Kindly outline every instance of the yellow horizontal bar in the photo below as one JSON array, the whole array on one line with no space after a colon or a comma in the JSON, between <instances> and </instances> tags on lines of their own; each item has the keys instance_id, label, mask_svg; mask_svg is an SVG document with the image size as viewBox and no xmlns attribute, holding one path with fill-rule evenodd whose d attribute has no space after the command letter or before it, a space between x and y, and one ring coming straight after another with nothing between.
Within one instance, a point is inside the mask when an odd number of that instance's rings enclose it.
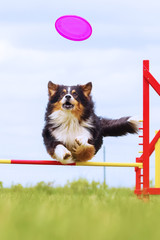
<instances>
[{"instance_id":1,"label":"yellow horizontal bar","mask_svg":"<svg viewBox=\"0 0 160 240\"><path fill-rule=\"evenodd\" d=\"M11 164L11 160L9 159L0 159L0 164Z\"/></svg>"},{"instance_id":2,"label":"yellow horizontal bar","mask_svg":"<svg viewBox=\"0 0 160 240\"><path fill-rule=\"evenodd\" d=\"M143 153L143 151L139 151L138 153Z\"/></svg>"},{"instance_id":3,"label":"yellow horizontal bar","mask_svg":"<svg viewBox=\"0 0 160 240\"><path fill-rule=\"evenodd\" d=\"M143 122L143 120L139 120L139 122Z\"/></svg>"},{"instance_id":4,"label":"yellow horizontal bar","mask_svg":"<svg viewBox=\"0 0 160 240\"><path fill-rule=\"evenodd\" d=\"M143 163L120 163L104 162L76 162L76 165L79 166L99 166L114 167L136 167L143 168Z\"/></svg>"}]
</instances>

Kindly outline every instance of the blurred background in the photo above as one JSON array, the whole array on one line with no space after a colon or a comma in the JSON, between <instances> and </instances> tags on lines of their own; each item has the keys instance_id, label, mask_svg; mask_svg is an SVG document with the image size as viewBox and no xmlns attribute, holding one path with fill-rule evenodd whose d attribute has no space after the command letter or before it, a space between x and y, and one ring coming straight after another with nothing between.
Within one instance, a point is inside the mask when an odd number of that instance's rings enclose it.
<instances>
[{"instance_id":1,"label":"blurred background","mask_svg":"<svg viewBox=\"0 0 160 240\"><path fill-rule=\"evenodd\" d=\"M44 146L41 134L44 124L44 115L48 99L47 84L51 79L54 83L70 85L84 84L91 80L93 84L92 96L95 103L95 111L97 115L112 118L118 118L122 116L134 116L142 120L142 60L150 59L150 71L160 83L160 25L160 1L145 2L141 0L130 1L124 0L87 0L76 1L70 0L48 1L35 1L6 0L1 3L0 12L0 159L51 159ZM39 181L53 182L57 185L63 185L69 180L75 180L81 177L91 181L93 180L103 182L103 168L93 167L73 167L6 165L0 165L0 179L6 187L20 182L23 186L35 185ZM125 137L104 139L105 153L105 159L109 162L134 162L136 157L141 156L137 152L143 150L138 146L139 140L138 135L129 135ZM93 32L88 40L80 42L70 41L60 36L56 31L54 25L57 18L68 14L81 16L90 22ZM135 182L134 168L106 168L106 185L118 187L133 187ZM159 128L160 119L159 108L160 98L151 88L151 107L150 116L151 124L150 133L151 139ZM103 147L92 161L103 161ZM154 183L154 154L151 159L151 179Z\"/></svg>"}]
</instances>

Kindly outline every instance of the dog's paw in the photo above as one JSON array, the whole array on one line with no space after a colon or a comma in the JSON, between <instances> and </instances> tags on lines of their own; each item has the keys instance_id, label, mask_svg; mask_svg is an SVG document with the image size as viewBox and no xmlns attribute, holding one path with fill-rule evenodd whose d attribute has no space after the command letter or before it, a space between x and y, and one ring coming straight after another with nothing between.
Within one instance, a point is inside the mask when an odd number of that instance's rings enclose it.
<instances>
[{"instance_id":1,"label":"dog's paw","mask_svg":"<svg viewBox=\"0 0 160 240\"><path fill-rule=\"evenodd\" d=\"M60 144L56 146L54 154L55 158L59 161L64 164L72 163L75 161L73 161L71 152L66 148L62 145Z\"/></svg>"},{"instance_id":2,"label":"dog's paw","mask_svg":"<svg viewBox=\"0 0 160 240\"><path fill-rule=\"evenodd\" d=\"M77 138L76 136L75 143L76 147L78 144L78 146L83 145L88 145L88 138L87 138L83 136L78 136Z\"/></svg>"},{"instance_id":3,"label":"dog's paw","mask_svg":"<svg viewBox=\"0 0 160 240\"><path fill-rule=\"evenodd\" d=\"M95 153L95 149L94 146L88 143L84 144L82 144L78 141L79 142L75 141L75 146L74 146L72 154L76 162L77 161L86 161L91 160Z\"/></svg>"}]
</instances>

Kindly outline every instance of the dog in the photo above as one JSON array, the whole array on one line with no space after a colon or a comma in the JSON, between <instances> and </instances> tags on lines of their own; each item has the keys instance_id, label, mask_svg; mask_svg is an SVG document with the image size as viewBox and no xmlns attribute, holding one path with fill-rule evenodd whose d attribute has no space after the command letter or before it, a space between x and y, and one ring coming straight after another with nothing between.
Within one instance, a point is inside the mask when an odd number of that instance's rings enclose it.
<instances>
[{"instance_id":1,"label":"dog","mask_svg":"<svg viewBox=\"0 0 160 240\"><path fill-rule=\"evenodd\" d=\"M92 87L92 83L90 82L84 85L68 86L53 84L50 80L48 84L48 89L49 101L46 109L45 118L45 125L42 134L43 138L47 151L52 158L64 164L70 163L78 161L86 161L91 160L101 147L103 142L103 137L112 136L120 136L125 135L129 133L133 134L138 132L138 122L134 120L130 117L123 117L119 119L109 119L97 116L94 111L94 105L91 94Z\"/></svg>"}]
</instances>

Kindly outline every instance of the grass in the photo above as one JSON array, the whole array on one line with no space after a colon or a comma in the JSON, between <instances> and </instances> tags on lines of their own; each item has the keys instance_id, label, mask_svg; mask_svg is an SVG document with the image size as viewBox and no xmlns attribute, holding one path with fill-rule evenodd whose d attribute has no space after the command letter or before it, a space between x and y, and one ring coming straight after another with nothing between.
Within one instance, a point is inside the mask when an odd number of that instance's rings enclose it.
<instances>
[{"instance_id":1,"label":"grass","mask_svg":"<svg viewBox=\"0 0 160 240\"><path fill-rule=\"evenodd\" d=\"M63 187L55 187L50 184L46 184L42 182L31 188L24 188L20 185L13 186L9 189L4 188L0 183L0 240L30 240L34 239L41 240L43 239L48 240L52 239L56 240L69 239L83 240L81 239L104 240L117 240L125 239L129 240L148 239L157 240L160 235L159 219L160 217L160 196L151 196L150 202L144 202L136 197L131 189L111 189L93 181L90 185L85 179L80 180L68 183Z\"/></svg>"}]
</instances>

